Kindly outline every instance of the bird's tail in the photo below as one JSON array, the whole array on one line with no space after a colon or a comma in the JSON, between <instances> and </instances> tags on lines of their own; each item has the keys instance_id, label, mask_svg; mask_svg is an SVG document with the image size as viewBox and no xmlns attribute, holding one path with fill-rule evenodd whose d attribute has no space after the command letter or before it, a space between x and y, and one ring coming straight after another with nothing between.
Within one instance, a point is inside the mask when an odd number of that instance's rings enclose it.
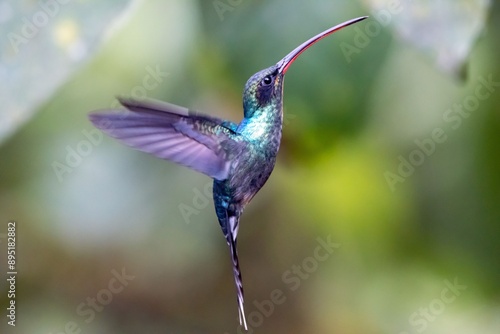
<instances>
[{"instance_id":1,"label":"bird's tail","mask_svg":"<svg viewBox=\"0 0 500 334\"><path fill-rule=\"evenodd\" d=\"M241 274L236 246L236 239L237 227L235 232L234 227L238 225L238 217L233 216L229 218L229 227L227 232L226 239L230 249L230 253L232 262L233 272L235 282L237 290L237 296L239 319L240 324L247 330L247 326L245 314L244 309L244 294Z\"/></svg>"}]
</instances>

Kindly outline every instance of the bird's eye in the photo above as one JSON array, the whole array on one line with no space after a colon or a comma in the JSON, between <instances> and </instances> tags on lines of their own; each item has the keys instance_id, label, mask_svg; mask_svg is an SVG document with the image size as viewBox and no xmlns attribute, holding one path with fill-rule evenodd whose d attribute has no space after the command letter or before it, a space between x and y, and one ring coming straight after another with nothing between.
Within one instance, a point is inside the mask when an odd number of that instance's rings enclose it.
<instances>
[{"instance_id":1,"label":"bird's eye","mask_svg":"<svg viewBox=\"0 0 500 334\"><path fill-rule=\"evenodd\" d=\"M264 78L262 81L262 85L267 86L271 84L272 82L272 77L269 75L265 77Z\"/></svg>"}]
</instances>

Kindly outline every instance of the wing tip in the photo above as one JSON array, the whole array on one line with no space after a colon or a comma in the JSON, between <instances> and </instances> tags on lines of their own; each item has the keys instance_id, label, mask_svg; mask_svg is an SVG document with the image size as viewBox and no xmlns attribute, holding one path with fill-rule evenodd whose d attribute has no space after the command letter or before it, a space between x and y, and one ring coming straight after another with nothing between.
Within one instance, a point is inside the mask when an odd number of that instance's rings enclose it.
<instances>
[{"instance_id":1,"label":"wing tip","mask_svg":"<svg viewBox=\"0 0 500 334\"><path fill-rule=\"evenodd\" d=\"M87 115L89 120L95 127L100 128L101 128L101 124L103 119L104 119L104 115L101 113L95 112L93 112Z\"/></svg>"},{"instance_id":2,"label":"wing tip","mask_svg":"<svg viewBox=\"0 0 500 334\"><path fill-rule=\"evenodd\" d=\"M105 110L102 112L93 112L87 115L90 122L97 128L103 131L112 136L111 131L119 125L116 121L124 118L124 114L120 114L119 112L109 112L115 110Z\"/></svg>"},{"instance_id":3,"label":"wing tip","mask_svg":"<svg viewBox=\"0 0 500 334\"><path fill-rule=\"evenodd\" d=\"M121 105L130 110L135 107L139 106L139 101L133 98L124 96L116 96L116 98Z\"/></svg>"}]
</instances>

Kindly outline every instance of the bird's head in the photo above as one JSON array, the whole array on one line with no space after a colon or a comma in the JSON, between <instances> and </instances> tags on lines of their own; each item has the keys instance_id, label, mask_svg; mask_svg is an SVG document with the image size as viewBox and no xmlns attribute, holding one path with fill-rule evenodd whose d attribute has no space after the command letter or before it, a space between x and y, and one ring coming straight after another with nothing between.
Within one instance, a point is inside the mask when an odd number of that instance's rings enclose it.
<instances>
[{"instance_id":1,"label":"bird's head","mask_svg":"<svg viewBox=\"0 0 500 334\"><path fill-rule=\"evenodd\" d=\"M255 112L265 109L266 106L271 106L275 105L281 109L281 104L283 89L284 72L281 72L277 65L272 66L260 71L250 77L245 86L243 100L245 118L249 118L253 116Z\"/></svg>"},{"instance_id":2,"label":"bird's head","mask_svg":"<svg viewBox=\"0 0 500 334\"><path fill-rule=\"evenodd\" d=\"M367 18L366 16L350 20L333 27L311 38L297 47L277 63L274 65L258 72L251 77L247 82L245 86L243 98L244 118L251 118L255 113L270 107L276 108L281 111L282 101L284 76L290 66L298 57L302 52L323 38L345 27Z\"/></svg>"}]
</instances>

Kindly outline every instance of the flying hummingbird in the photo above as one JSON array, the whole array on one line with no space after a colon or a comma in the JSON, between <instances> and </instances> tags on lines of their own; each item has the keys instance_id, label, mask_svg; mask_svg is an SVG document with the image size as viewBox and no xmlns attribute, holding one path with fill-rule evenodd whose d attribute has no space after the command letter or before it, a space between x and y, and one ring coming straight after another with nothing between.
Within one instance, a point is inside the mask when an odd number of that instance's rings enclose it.
<instances>
[{"instance_id":1,"label":"flying hummingbird","mask_svg":"<svg viewBox=\"0 0 500 334\"><path fill-rule=\"evenodd\" d=\"M134 148L191 168L214 179L213 188L213 196L216 214L230 250L234 278L237 290L237 299L240 325L247 329L244 307L244 295L236 245L240 217L245 207L266 182L274 168L281 139L283 115L283 88L284 76L290 66L301 53L321 39L345 27L368 18L365 16L350 20L328 29L304 42L275 64L254 74L246 83L243 94L243 104L244 118L239 124L202 114L173 104L151 100L141 101L119 97L120 102L129 112L125 114L115 112L118 110L106 110L90 114L89 118L94 125L109 135Z\"/></svg>"}]
</instances>

